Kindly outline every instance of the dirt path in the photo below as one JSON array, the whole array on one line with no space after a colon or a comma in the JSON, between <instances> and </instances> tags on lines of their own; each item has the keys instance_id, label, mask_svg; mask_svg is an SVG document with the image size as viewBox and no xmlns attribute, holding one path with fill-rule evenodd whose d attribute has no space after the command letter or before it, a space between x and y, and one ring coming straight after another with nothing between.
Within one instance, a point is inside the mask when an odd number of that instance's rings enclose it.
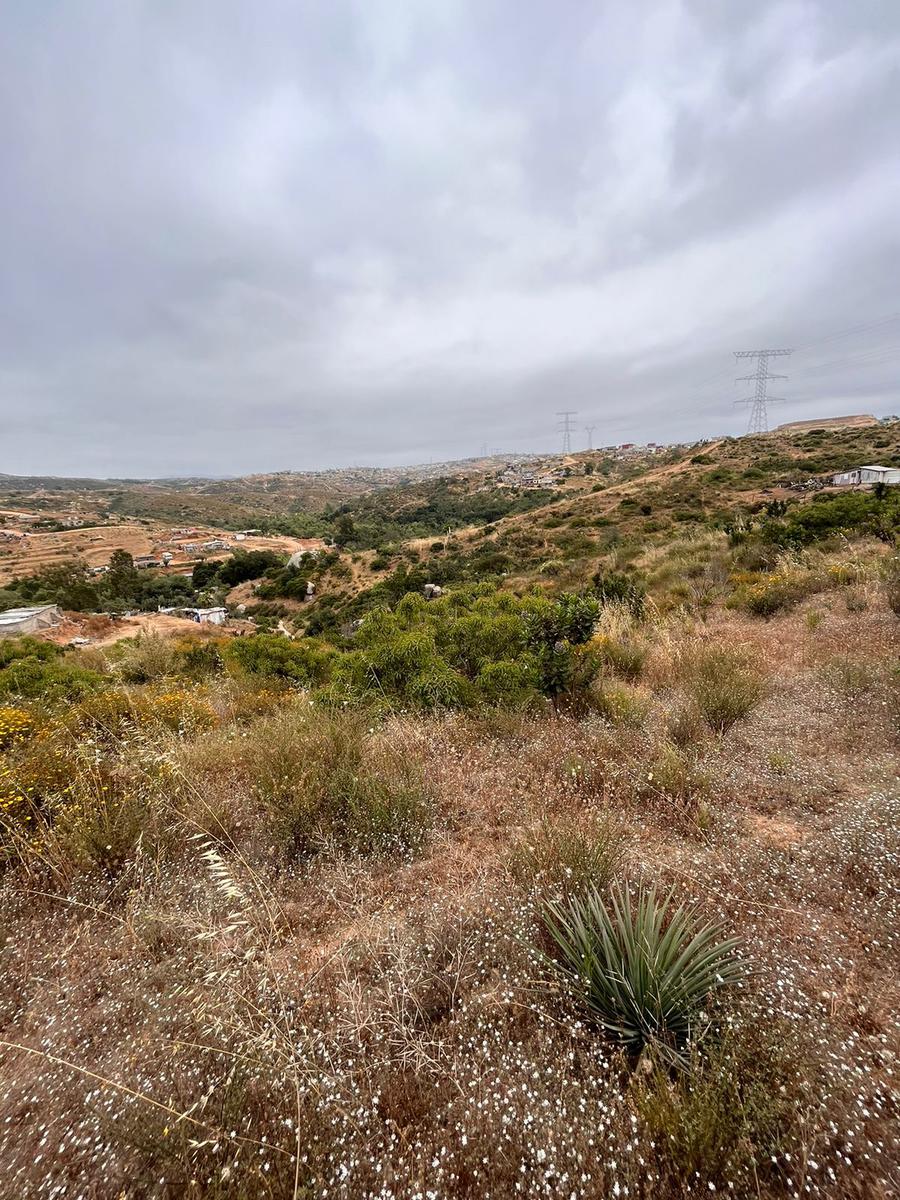
<instances>
[{"instance_id":1,"label":"dirt path","mask_svg":"<svg viewBox=\"0 0 900 1200\"><path fill-rule=\"evenodd\" d=\"M140 635L157 635L166 637L180 635L196 635L199 630L212 630L212 626L201 626L193 620L160 613L143 613L113 621L107 621L104 626L98 629L98 618L87 615L68 614L63 623L40 635L41 640L46 640L58 645L68 645L73 639L85 638L91 647L103 647Z\"/></svg>"}]
</instances>

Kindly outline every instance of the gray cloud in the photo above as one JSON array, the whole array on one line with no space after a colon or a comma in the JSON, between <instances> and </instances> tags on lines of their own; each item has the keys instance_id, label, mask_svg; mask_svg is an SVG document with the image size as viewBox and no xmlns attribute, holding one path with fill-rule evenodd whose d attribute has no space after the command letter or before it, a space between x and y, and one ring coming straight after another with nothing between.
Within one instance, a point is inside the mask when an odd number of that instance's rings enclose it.
<instances>
[{"instance_id":1,"label":"gray cloud","mask_svg":"<svg viewBox=\"0 0 900 1200\"><path fill-rule=\"evenodd\" d=\"M217 473L467 456L485 444L511 449L548 449L557 408L576 408L600 441L668 440L742 429L729 351L758 344L794 345L783 419L854 410L895 411L900 328L896 286L900 256L900 7L843 0L653 0L637 5L472 3L288 2L92 0L60 7L13 0L0 13L0 470L84 474Z\"/></svg>"}]
</instances>

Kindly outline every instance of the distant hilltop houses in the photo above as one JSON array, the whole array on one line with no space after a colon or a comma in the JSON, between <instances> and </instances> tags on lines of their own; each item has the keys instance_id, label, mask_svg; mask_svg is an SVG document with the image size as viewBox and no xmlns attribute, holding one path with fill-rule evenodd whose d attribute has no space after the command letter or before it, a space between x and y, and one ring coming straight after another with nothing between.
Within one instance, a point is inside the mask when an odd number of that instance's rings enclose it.
<instances>
[{"instance_id":1,"label":"distant hilltop houses","mask_svg":"<svg viewBox=\"0 0 900 1200\"><path fill-rule=\"evenodd\" d=\"M519 464L508 464L500 473L496 480L497 486L503 488L517 488L527 490L543 490L555 488L564 477L564 472L562 468L538 470L531 466Z\"/></svg>"},{"instance_id":2,"label":"distant hilltop houses","mask_svg":"<svg viewBox=\"0 0 900 1200\"><path fill-rule=\"evenodd\" d=\"M561 454L543 457L529 456L519 460L508 459L497 474L495 482L498 487L532 490L544 490L558 487L564 479L577 470L581 459ZM687 444L662 444L651 442L638 444L630 442L600 447L587 451L579 451L578 455L587 454L620 460L637 459L662 454ZM705 443L697 442L690 445L700 445Z\"/></svg>"}]
</instances>

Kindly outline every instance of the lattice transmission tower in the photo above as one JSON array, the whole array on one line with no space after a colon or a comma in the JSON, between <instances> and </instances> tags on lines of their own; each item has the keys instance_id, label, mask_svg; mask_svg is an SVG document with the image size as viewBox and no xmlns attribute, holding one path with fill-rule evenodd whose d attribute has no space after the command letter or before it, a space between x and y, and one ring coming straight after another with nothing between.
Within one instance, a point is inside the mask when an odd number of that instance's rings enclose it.
<instances>
[{"instance_id":1,"label":"lattice transmission tower","mask_svg":"<svg viewBox=\"0 0 900 1200\"><path fill-rule=\"evenodd\" d=\"M755 393L734 403L752 405L747 433L760 433L768 431L767 404L775 402L779 402L784 398L769 396L767 392L768 379L785 379L786 375L769 373L768 364L771 357L787 356L792 353L792 349L765 349L759 350L734 352L735 358L757 358L757 368L754 374L738 378L738 380L755 382Z\"/></svg>"},{"instance_id":2,"label":"lattice transmission tower","mask_svg":"<svg viewBox=\"0 0 900 1200\"><path fill-rule=\"evenodd\" d=\"M562 454L567 455L571 453L571 435L573 431L572 423L571 419L577 415L577 410L571 410L567 411L559 412L556 415L561 418L556 428L562 433Z\"/></svg>"},{"instance_id":3,"label":"lattice transmission tower","mask_svg":"<svg viewBox=\"0 0 900 1200\"><path fill-rule=\"evenodd\" d=\"M594 424L585 426L585 430L588 436L588 449L589 451L593 450L593 435L596 427Z\"/></svg>"}]
</instances>

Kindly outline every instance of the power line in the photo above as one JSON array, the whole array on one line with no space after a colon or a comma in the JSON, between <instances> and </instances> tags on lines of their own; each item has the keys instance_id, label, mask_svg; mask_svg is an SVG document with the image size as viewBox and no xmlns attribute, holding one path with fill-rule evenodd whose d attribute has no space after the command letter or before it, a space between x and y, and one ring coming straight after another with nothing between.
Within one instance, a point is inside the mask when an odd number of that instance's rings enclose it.
<instances>
[{"instance_id":1,"label":"power line","mask_svg":"<svg viewBox=\"0 0 900 1200\"><path fill-rule=\"evenodd\" d=\"M726 366L700 381L694 386L698 389L721 378L730 372L731 368Z\"/></svg>"},{"instance_id":2,"label":"power line","mask_svg":"<svg viewBox=\"0 0 900 1200\"><path fill-rule=\"evenodd\" d=\"M789 356L793 351L789 349L765 349L733 352L736 359L753 358L757 359L757 368L754 374L738 378L755 382L755 390L753 395L734 402L752 405L748 433L768 432L767 406L768 402L777 402L780 398L767 396L767 381L772 378L786 378L786 376L769 373L768 365L770 357Z\"/></svg>"},{"instance_id":3,"label":"power line","mask_svg":"<svg viewBox=\"0 0 900 1200\"><path fill-rule=\"evenodd\" d=\"M561 419L556 428L562 432L562 454L567 455L571 453L571 443L572 425L571 418L577 415L577 410L569 410L556 413Z\"/></svg>"},{"instance_id":4,"label":"power line","mask_svg":"<svg viewBox=\"0 0 900 1200\"><path fill-rule=\"evenodd\" d=\"M808 341L793 348L796 353L846 338L882 329L900 320L900 311L876 319L847 327ZM693 389L698 391L708 385L718 381L730 371L727 366L715 371L699 380L693 385ZM872 347L873 352L878 347Z\"/></svg>"},{"instance_id":5,"label":"power line","mask_svg":"<svg viewBox=\"0 0 900 1200\"><path fill-rule=\"evenodd\" d=\"M894 358L900 349L900 343L892 343L879 347L872 347L858 354L832 360L822 363L814 363L807 367L801 368L801 377L827 370L854 366L858 364L874 364Z\"/></svg>"},{"instance_id":6,"label":"power line","mask_svg":"<svg viewBox=\"0 0 900 1200\"><path fill-rule=\"evenodd\" d=\"M794 348L798 352L807 350L812 347L864 333L892 324L900 320L900 311L878 319L872 322L865 322L807 342Z\"/></svg>"}]
</instances>

